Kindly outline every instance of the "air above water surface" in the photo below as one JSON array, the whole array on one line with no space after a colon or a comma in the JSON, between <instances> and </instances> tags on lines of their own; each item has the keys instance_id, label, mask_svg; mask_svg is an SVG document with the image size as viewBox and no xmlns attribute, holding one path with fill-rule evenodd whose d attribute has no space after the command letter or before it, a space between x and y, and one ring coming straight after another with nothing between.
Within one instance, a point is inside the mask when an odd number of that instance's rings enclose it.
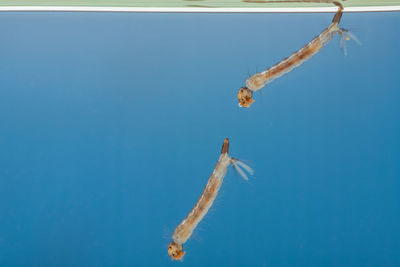
<instances>
[{"instance_id":1,"label":"air above water surface","mask_svg":"<svg viewBox=\"0 0 400 267\"><path fill-rule=\"evenodd\" d=\"M236 93L250 75L266 69L303 46L330 24L333 14L153 14L131 13L13 13L0 13L0 54L0 266L162 266L178 264L193 266L398 266L400 262L400 206L400 146L398 53L400 18L398 13L345 13L340 26L351 29L362 42L362 47L349 41L347 57L340 51L337 36L315 56L298 68L266 86L250 109L238 108ZM197 201L219 156L221 144L226 136L230 139L230 155L247 161L256 171L247 184L230 168L216 202L185 246L187 252L183 263L170 261L166 250L174 229Z\"/></svg>"}]
</instances>

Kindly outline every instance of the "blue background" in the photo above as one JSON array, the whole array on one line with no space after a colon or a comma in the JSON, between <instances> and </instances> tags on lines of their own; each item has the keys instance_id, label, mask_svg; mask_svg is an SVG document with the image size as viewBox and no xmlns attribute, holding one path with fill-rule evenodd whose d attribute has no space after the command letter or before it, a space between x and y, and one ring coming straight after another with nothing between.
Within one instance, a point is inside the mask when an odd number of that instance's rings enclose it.
<instances>
[{"instance_id":1,"label":"blue background","mask_svg":"<svg viewBox=\"0 0 400 267\"><path fill-rule=\"evenodd\" d=\"M300 67L270 84L254 97L256 101L249 110L237 107L236 92L250 75L271 66L307 43L330 23L333 14L164 14L112 13L0 13L0 266L157 266L176 265L199 266L400 266L400 141L399 13L344 14L341 26L352 29L364 45L348 42L348 57L343 56L336 37L317 55ZM218 158L224 137L230 137L232 156L248 160L256 172L247 184L230 169L214 205L193 236L185 245L186 255L183 263L170 261L166 249L174 229L190 210L199 196Z\"/></svg>"}]
</instances>

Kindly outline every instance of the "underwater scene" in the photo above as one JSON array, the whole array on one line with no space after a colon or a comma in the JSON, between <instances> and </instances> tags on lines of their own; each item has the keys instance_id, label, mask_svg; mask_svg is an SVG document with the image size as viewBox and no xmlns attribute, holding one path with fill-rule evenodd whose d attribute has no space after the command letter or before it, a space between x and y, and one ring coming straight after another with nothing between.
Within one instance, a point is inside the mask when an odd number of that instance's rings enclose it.
<instances>
[{"instance_id":1,"label":"underwater scene","mask_svg":"<svg viewBox=\"0 0 400 267\"><path fill-rule=\"evenodd\" d=\"M0 18L0 266L342 266L400 266L400 50L400 12L369 13L285 13L268 14L230 13L171 13L3 12Z\"/></svg>"}]
</instances>

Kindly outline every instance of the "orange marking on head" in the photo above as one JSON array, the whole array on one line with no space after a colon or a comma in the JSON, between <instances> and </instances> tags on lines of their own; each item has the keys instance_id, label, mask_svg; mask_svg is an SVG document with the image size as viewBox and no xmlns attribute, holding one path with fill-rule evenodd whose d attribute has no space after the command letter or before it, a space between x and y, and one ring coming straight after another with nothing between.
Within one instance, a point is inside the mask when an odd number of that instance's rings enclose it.
<instances>
[{"instance_id":1,"label":"orange marking on head","mask_svg":"<svg viewBox=\"0 0 400 267\"><path fill-rule=\"evenodd\" d=\"M240 106L242 106L247 108L251 107L250 106L254 101L252 98L252 91L246 87L241 87L238 92L237 97L239 101Z\"/></svg>"},{"instance_id":2,"label":"orange marking on head","mask_svg":"<svg viewBox=\"0 0 400 267\"><path fill-rule=\"evenodd\" d=\"M182 260L186 252L183 252L183 246L172 241L169 245L168 248L168 253L173 260Z\"/></svg>"}]
</instances>

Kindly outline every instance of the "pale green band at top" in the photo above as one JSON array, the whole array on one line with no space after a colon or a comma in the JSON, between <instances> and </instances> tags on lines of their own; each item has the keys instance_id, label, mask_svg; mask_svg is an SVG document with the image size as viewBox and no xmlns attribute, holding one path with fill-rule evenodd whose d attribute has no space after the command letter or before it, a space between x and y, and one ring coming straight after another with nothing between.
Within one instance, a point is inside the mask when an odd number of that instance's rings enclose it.
<instances>
[{"instance_id":1,"label":"pale green band at top","mask_svg":"<svg viewBox=\"0 0 400 267\"><path fill-rule=\"evenodd\" d=\"M0 0L0 6L66 6L70 7L73 6L80 7L84 6L91 7L177 7L182 8L186 7L223 8L272 8L276 7L283 8L294 8L317 7L325 7L330 6L329 4L317 3L301 3L297 2L289 3L265 3L261 0L139 0L60 0ZM346 1L341 1L345 8L348 7L394 6L400 6L400 0L348 0Z\"/></svg>"}]
</instances>

